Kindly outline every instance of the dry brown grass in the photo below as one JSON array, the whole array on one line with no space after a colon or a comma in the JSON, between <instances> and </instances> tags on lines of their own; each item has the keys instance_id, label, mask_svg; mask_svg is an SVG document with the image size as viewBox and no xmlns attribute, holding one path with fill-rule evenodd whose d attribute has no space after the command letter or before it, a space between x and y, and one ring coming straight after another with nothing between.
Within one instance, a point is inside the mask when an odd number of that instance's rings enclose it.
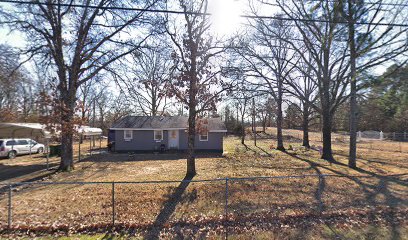
<instances>
[{"instance_id":1,"label":"dry brown grass","mask_svg":"<svg viewBox=\"0 0 408 240\"><path fill-rule=\"evenodd\" d=\"M324 174L337 175L332 177L312 177L285 179L229 180L228 209L231 218L235 217L267 214L277 217L307 214L328 214L339 211L368 210L378 208L385 208L397 211L408 208L408 180L408 153L389 152L359 149L358 170L347 168L347 145L334 143L337 163L329 163L320 159L317 151L302 149L296 136L297 132L292 132L286 147L290 144L295 149L284 153L271 149L274 139L258 139L258 146L254 146L251 139L247 139L247 146L242 146L238 137L226 137L225 142L225 157L208 154L200 156L197 160L198 174L193 180L263 176L309 175ZM222 217L224 213L225 199L225 180L211 182L189 183L175 183L115 184L116 218L117 223L138 224L155 224L163 227L172 222ZM112 184L62 185L32 185L17 188L13 193L13 224L18 225L60 225L78 226L97 223L111 223ZM87 158L87 160L76 164L76 169L70 173L58 173L47 177L45 181L61 182L82 181L116 181L140 181L183 180L185 172L185 160L183 155L171 154L140 154L136 155L120 154L105 154ZM6 194L0 198L0 224L6 224Z\"/></svg>"}]
</instances>

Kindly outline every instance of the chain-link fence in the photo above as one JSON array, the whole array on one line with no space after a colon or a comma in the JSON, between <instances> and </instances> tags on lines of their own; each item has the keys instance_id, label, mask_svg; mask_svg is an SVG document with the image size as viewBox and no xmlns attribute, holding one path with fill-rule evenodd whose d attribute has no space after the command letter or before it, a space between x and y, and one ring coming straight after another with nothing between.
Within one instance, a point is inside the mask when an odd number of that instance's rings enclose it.
<instances>
[{"instance_id":1,"label":"chain-link fence","mask_svg":"<svg viewBox=\"0 0 408 240\"><path fill-rule=\"evenodd\" d=\"M390 152L395 152L408 153L408 133L384 133L372 131L365 131L357 134L358 138L357 143L357 148L363 150L374 150ZM303 137L302 131L285 129L284 132L284 143L289 144L301 144ZM348 148L349 144L349 133L345 132L341 133L332 133L332 145L335 146ZM323 140L322 133L316 132L310 132L309 135L310 144L317 147L322 145ZM276 138L276 136L272 136L271 139Z\"/></svg>"},{"instance_id":2,"label":"chain-link fence","mask_svg":"<svg viewBox=\"0 0 408 240\"><path fill-rule=\"evenodd\" d=\"M190 226L209 226L221 229L224 235L229 233L230 226L247 222L274 219L278 221L281 217L313 215L341 210L360 209L370 206L394 206L404 205L407 189L402 180L394 176L366 176L330 175L320 174L315 175L233 178L203 180L185 179L181 181L110 182L47 182L13 183L1 185L0 209L1 213L0 221L1 229L36 228L40 227L58 229L79 229L91 226L101 226L110 227L119 226L140 229L149 229L149 234L158 235L163 228Z\"/></svg>"}]
</instances>

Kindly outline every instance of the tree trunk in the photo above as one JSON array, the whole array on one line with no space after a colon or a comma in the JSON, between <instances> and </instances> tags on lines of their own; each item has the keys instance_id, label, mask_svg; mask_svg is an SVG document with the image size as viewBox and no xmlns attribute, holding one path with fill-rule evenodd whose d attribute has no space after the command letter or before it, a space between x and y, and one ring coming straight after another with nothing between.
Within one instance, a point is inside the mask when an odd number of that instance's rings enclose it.
<instances>
[{"instance_id":1,"label":"tree trunk","mask_svg":"<svg viewBox=\"0 0 408 240\"><path fill-rule=\"evenodd\" d=\"M329 71L330 47L325 46L323 52L324 57L323 59L322 80L321 78L322 84L321 102L322 110L322 134L323 140L322 159L332 162L334 160L332 152L331 138L332 126L332 120L331 98L330 83L331 81Z\"/></svg>"},{"instance_id":2,"label":"tree trunk","mask_svg":"<svg viewBox=\"0 0 408 240\"><path fill-rule=\"evenodd\" d=\"M96 103L95 103L96 101L94 96L93 103L93 114L92 127L95 127L95 123L96 119L95 121L96 115ZM93 147L95 147L95 139L96 138L92 137Z\"/></svg>"},{"instance_id":3,"label":"tree trunk","mask_svg":"<svg viewBox=\"0 0 408 240\"><path fill-rule=\"evenodd\" d=\"M350 136L349 157L349 161L348 165L352 168L356 168L357 143L357 104L356 97L357 93L356 80L356 59L355 36L355 32L353 20L353 5L351 1L352 0L348 0L348 13L349 17L348 24L349 35L350 65L351 82L350 91Z\"/></svg>"},{"instance_id":4,"label":"tree trunk","mask_svg":"<svg viewBox=\"0 0 408 240\"><path fill-rule=\"evenodd\" d=\"M303 130L303 141L302 146L307 147L305 148L310 148L309 137L309 109L308 105L305 100L305 102L303 105L303 122L302 126Z\"/></svg>"},{"instance_id":5,"label":"tree trunk","mask_svg":"<svg viewBox=\"0 0 408 240\"><path fill-rule=\"evenodd\" d=\"M285 149L283 144L283 140L282 125L283 121L282 104L282 99L280 95L279 98L277 102L277 118L276 122L277 126L277 150L284 151L285 151Z\"/></svg>"},{"instance_id":6,"label":"tree trunk","mask_svg":"<svg viewBox=\"0 0 408 240\"><path fill-rule=\"evenodd\" d=\"M67 104L66 104L68 107L67 111L62 113L62 119L61 117L62 122L61 127L62 127L61 136L61 160L59 168L60 171L70 171L74 169L73 156L73 124L72 122L74 109L74 105L73 100L67 99Z\"/></svg>"},{"instance_id":7,"label":"tree trunk","mask_svg":"<svg viewBox=\"0 0 408 240\"><path fill-rule=\"evenodd\" d=\"M73 133L71 132L66 132L68 133L61 134L61 160L59 168L59 171L70 171L74 169L73 158Z\"/></svg>"},{"instance_id":8,"label":"tree trunk","mask_svg":"<svg viewBox=\"0 0 408 240\"><path fill-rule=\"evenodd\" d=\"M322 118L323 120L322 124L323 146L323 150L322 157L320 158L330 161L334 161L333 155L332 153L331 138L332 124L332 120L330 112L330 110L324 107L323 112Z\"/></svg>"},{"instance_id":9,"label":"tree trunk","mask_svg":"<svg viewBox=\"0 0 408 240\"><path fill-rule=\"evenodd\" d=\"M245 131L244 120L244 116L241 116L241 144L244 145L245 145Z\"/></svg>"},{"instance_id":10,"label":"tree trunk","mask_svg":"<svg viewBox=\"0 0 408 240\"><path fill-rule=\"evenodd\" d=\"M59 85L61 96L61 100L62 104L61 111L61 160L59 168L59 171L70 171L74 169L73 154L73 144L74 126L73 121L75 109L76 99L76 88L71 86L67 87L63 85L64 81ZM78 82L71 78L68 82Z\"/></svg>"},{"instance_id":11,"label":"tree trunk","mask_svg":"<svg viewBox=\"0 0 408 240\"><path fill-rule=\"evenodd\" d=\"M195 145L196 125L196 114L197 114L194 106L190 106L189 111L188 126L189 124L188 131L188 148L187 167L187 171L186 176L192 177L196 175L195 160Z\"/></svg>"},{"instance_id":12,"label":"tree trunk","mask_svg":"<svg viewBox=\"0 0 408 240\"><path fill-rule=\"evenodd\" d=\"M256 99L252 98L252 103L253 107L252 111L253 119L253 129L252 127L253 131L254 141L254 146L257 146L257 138L256 123L256 113L255 104L255 100Z\"/></svg>"},{"instance_id":13,"label":"tree trunk","mask_svg":"<svg viewBox=\"0 0 408 240\"><path fill-rule=\"evenodd\" d=\"M264 133L266 133L266 120L267 122L266 117L264 117L262 122L263 132Z\"/></svg>"}]
</instances>

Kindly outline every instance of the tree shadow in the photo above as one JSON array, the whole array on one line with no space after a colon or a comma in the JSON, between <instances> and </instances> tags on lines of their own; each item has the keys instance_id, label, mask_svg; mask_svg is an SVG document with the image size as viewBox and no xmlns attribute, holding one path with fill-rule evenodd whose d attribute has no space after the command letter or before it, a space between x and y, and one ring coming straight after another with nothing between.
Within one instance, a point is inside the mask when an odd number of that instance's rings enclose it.
<instances>
[{"instance_id":1,"label":"tree shadow","mask_svg":"<svg viewBox=\"0 0 408 240\"><path fill-rule=\"evenodd\" d=\"M9 180L27 175L40 171L46 170L46 165L45 163L43 164L21 165L8 165L0 164L0 182ZM50 169L55 167L59 165L58 163L50 163L49 166ZM34 178L26 181L30 181L37 180L37 177ZM48 170L44 175L48 175Z\"/></svg>"},{"instance_id":2,"label":"tree shadow","mask_svg":"<svg viewBox=\"0 0 408 240\"><path fill-rule=\"evenodd\" d=\"M254 153L255 154L259 154L259 152L255 149L244 143L245 144L242 144L245 148L248 152L248 150ZM258 149L267 156L270 157L272 156L272 154L263 148L259 147L260 146L256 146L254 147Z\"/></svg>"},{"instance_id":3,"label":"tree shadow","mask_svg":"<svg viewBox=\"0 0 408 240\"><path fill-rule=\"evenodd\" d=\"M257 151L256 151L248 145L244 143L242 145L245 147L246 151L250 151L254 153L255 154L257 154Z\"/></svg>"},{"instance_id":4,"label":"tree shadow","mask_svg":"<svg viewBox=\"0 0 408 240\"><path fill-rule=\"evenodd\" d=\"M408 167L405 166L401 164L392 163L384 161L379 160L381 159L370 158L366 158L362 156L358 156L358 159L365 161L369 163L377 163L383 165L387 165L400 168L408 169ZM340 151L334 151L335 154L338 155L345 157L348 157L349 155Z\"/></svg>"},{"instance_id":5,"label":"tree shadow","mask_svg":"<svg viewBox=\"0 0 408 240\"><path fill-rule=\"evenodd\" d=\"M408 174L398 174L390 176L385 176L360 168L352 168L357 172L365 174L379 181L376 185L361 181L361 177L349 175L332 168L332 164L348 167L346 164L339 162L330 162L330 167L326 166L290 153L285 152L290 156L301 161L306 162L321 175L320 168L326 170L341 177L351 180L361 188L365 196L365 202L372 206L377 206L379 203L375 199L380 194L384 195L385 199L385 203L383 203L391 209L389 218L387 220L392 229L392 239L400 239L400 234L397 223L394 221L396 211L398 206L403 206L407 205L407 201L396 196L390 191L389 183L394 183L408 188L408 181L397 178L400 177L407 176ZM319 181L319 185L318 190L322 191L319 194L315 193L315 196L319 203L323 204L321 197L324 189L320 184L323 184ZM375 222L375 217L370 214L369 219L371 222Z\"/></svg>"},{"instance_id":6,"label":"tree shadow","mask_svg":"<svg viewBox=\"0 0 408 240\"><path fill-rule=\"evenodd\" d=\"M171 153L167 152L163 153L150 153L152 152L144 153L136 153L130 152L132 153L115 153L101 154L97 154L83 158L80 162L98 162L96 163L105 162L132 162L153 161L157 161L182 160L186 159L188 155L183 152L177 152ZM222 153L216 152L196 152L196 158L198 161L202 158L223 158Z\"/></svg>"},{"instance_id":7,"label":"tree shadow","mask_svg":"<svg viewBox=\"0 0 408 240\"><path fill-rule=\"evenodd\" d=\"M177 188L176 188L163 205L163 207L161 211L156 218L150 231L146 234L145 239L159 239L160 233L163 229L173 213L174 213L177 206L181 201L182 203L182 196L185 191L193 178L193 176L190 176L186 175Z\"/></svg>"}]
</instances>

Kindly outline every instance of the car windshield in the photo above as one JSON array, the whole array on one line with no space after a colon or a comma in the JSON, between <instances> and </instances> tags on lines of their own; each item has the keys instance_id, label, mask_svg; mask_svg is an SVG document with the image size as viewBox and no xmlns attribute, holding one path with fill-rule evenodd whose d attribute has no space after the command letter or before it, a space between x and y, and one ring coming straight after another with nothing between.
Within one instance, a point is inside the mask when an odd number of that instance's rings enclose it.
<instances>
[{"instance_id":1,"label":"car windshield","mask_svg":"<svg viewBox=\"0 0 408 240\"><path fill-rule=\"evenodd\" d=\"M3 141L0 141L0 146L4 145L3 144Z\"/></svg>"}]
</instances>

